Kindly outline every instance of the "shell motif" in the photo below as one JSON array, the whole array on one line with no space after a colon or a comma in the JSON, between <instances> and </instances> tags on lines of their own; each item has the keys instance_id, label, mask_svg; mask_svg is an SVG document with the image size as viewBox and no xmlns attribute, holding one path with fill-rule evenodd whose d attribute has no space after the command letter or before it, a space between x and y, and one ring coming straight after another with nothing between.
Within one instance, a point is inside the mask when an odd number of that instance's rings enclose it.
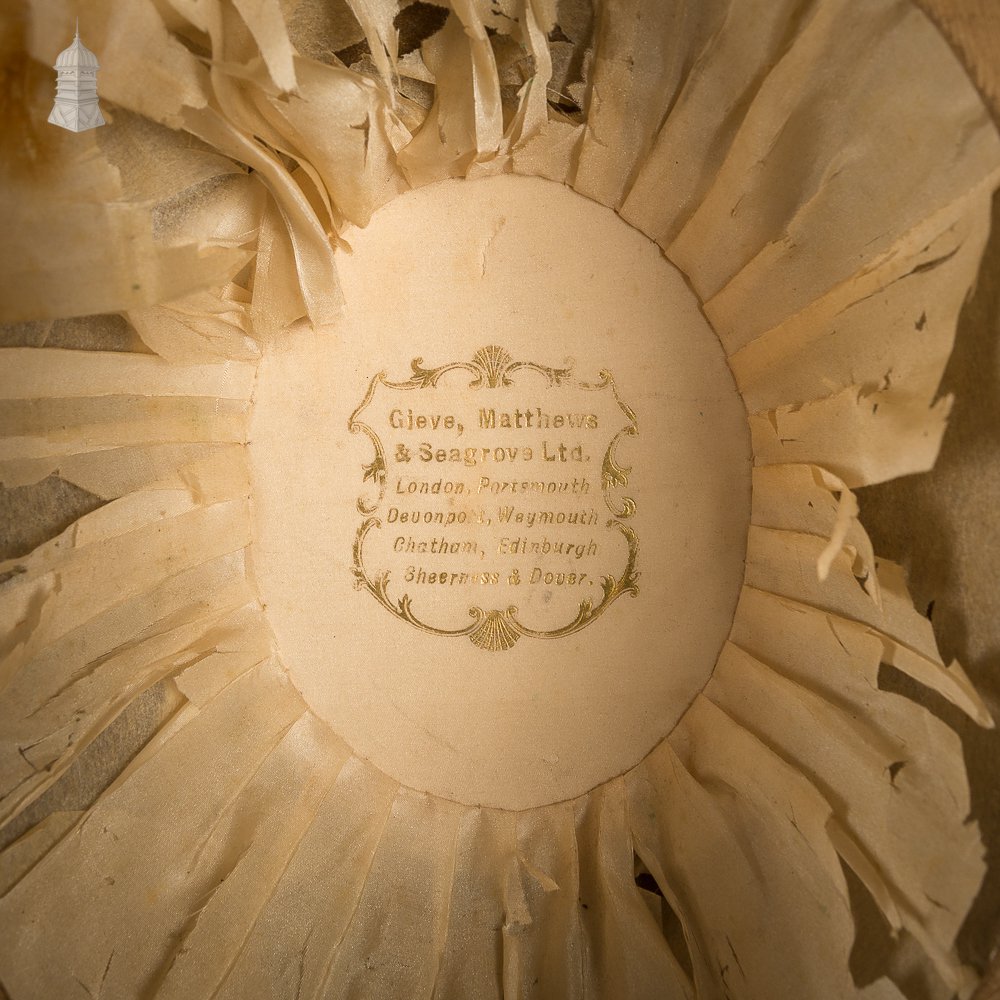
<instances>
[{"instance_id":1,"label":"shell motif","mask_svg":"<svg viewBox=\"0 0 1000 1000\"><path fill-rule=\"evenodd\" d=\"M500 651L512 648L520 637L520 633L508 618L510 611L502 611L494 609L486 613L482 620L469 635L470 641L479 648L491 651Z\"/></svg>"},{"instance_id":2,"label":"shell motif","mask_svg":"<svg viewBox=\"0 0 1000 1000\"><path fill-rule=\"evenodd\" d=\"M512 361L511 355L503 348L496 345L490 345L477 351L473 359L473 364L482 371L489 388L495 388L502 384L507 384L505 375Z\"/></svg>"}]
</instances>

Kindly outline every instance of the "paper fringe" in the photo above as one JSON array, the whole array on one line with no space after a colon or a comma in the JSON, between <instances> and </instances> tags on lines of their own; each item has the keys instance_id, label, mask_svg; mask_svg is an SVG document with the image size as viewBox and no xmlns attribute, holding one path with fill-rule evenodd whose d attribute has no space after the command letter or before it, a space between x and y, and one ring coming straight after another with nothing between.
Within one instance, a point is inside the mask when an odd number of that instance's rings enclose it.
<instances>
[{"instance_id":1,"label":"paper fringe","mask_svg":"<svg viewBox=\"0 0 1000 1000\"><path fill-rule=\"evenodd\" d=\"M957 961L952 943L984 872L957 736L926 710L878 686L886 662L989 726L991 717L959 666L941 663L928 621L913 610L898 568L875 559L850 489L932 465L949 405L933 398L987 234L987 203L1000 175L1000 140L946 44L909 2L833 0L669 6L650 0L601 5L580 122L547 103L555 9L537 0L487 6L456 0L444 29L400 60L393 2L352 1L377 78L299 56L288 41L277 0L159 4L98 1L88 6L88 43L102 54L101 93L120 109L119 131L166 125L158 140L194 171L170 180L153 168L125 178L110 144L87 142L88 178L31 235L55 254L9 271L25 288L5 301L8 319L125 310L154 356L9 349L0 361L0 481L24 486L56 473L107 502L51 541L0 567L3 644L0 671L0 816L10 820L45 791L133 698L166 677L185 704L88 811L52 814L3 852L0 973L13 1000L68 996L175 997L902 997L887 978L859 989L848 970L855 927L842 866L854 871L892 928L912 935L947 989L966 996L975 978ZM668 738L633 770L576 800L518 814L454 804L402 787L359 758L310 713L274 656L264 615L246 578L248 480L243 447L259 343L303 315L321 323L335 317L337 235L413 184L500 171L552 177L611 207L657 242L701 295L747 404L756 464L746 577L732 631L712 679ZM64 0L33 0L25 40L32 60L51 62L50 40L71 24ZM496 36L520 45L534 65L512 103L498 70ZM404 71L436 85L427 111L394 89ZM105 249L89 264L76 254L78 233L97 224ZM140 262L110 260L126 229L139 235ZM137 298L128 290L138 266L153 284ZM18 197L34 190L12 166ZM119 198L119 216L91 198Z\"/></svg>"}]
</instances>

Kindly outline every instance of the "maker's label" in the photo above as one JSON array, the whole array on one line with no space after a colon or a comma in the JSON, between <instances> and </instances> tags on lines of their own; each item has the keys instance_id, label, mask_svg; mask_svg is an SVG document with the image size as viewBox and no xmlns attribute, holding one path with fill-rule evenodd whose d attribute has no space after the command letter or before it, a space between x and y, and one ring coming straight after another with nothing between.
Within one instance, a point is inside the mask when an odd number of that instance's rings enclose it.
<instances>
[{"instance_id":1,"label":"maker's label","mask_svg":"<svg viewBox=\"0 0 1000 1000\"><path fill-rule=\"evenodd\" d=\"M514 358L501 347L488 346L469 359L426 368L422 358L412 360L410 377L394 381L384 370L371 378L363 400L349 418L349 430L368 439L358 469L362 490L356 504L361 517L354 539L352 564L358 590L366 590L389 613L423 632L446 637L466 636L482 650L509 650L521 637L558 638L583 630L624 594L637 595L638 540L629 520L637 510L634 497L623 493L629 487L628 440L639 432L636 414L622 399L610 371L600 370L592 381L577 379L572 361L553 367Z\"/></svg>"}]
</instances>

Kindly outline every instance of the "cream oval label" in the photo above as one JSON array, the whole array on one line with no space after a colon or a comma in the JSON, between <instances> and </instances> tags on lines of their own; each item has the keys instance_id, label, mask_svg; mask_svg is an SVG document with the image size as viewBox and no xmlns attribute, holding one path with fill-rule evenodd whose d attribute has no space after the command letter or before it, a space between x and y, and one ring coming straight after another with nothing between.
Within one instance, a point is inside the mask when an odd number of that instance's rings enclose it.
<instances>
[{"instance_id":1,"label":"cream oval label","mask_svg":"<svg viewBox=\"0 0 1000 1000\"><path fill-rule=\"evenodd\" d=\"M360 520L354 540L352 566L357 589L366 591L388 612L429 635L467 638L480 649L504 652L524 637L543 639L566 637L586 627L624 595L637 595L639 540L629 521L636 512L636 502L626 494L632 470L618 459L621 441L638 434L636 413L622 398L611 372L600 369L591 380L578 377L572 359L555 366L514 357L500 345L488 345L469 358L426 367L423 358L413 358L407 378L381 371L371 378L362 401L348 419L348 429L367 438L371 454L358 468Z\"/></svg>"},{"instance_id":2,"label":"cream oval label","mask_svg":"<svg viewBox=\"0 0 1000 1000\"><path fill-rule=\"evenodd\" d=\"M750 456L746 414L719 343L690 287L657 247L611 211L554 182L507 175L471 181L444 181L395 197L364 228L345 231L337 266L344 308L336 323L319 329L300 322L264 344L250 419L252 542L246 554L280 659L307 706L353 749L402 784L467 803L518 810L570 798L634 766L671 728L707 681L730 628L741 585L750 501Z\"/></svg>"}]
</instances>

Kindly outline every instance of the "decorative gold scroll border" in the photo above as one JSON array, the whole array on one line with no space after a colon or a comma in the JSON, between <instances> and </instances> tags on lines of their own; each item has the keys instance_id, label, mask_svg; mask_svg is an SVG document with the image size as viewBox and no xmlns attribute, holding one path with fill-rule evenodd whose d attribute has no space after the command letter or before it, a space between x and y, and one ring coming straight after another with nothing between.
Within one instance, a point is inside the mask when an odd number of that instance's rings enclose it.
<instances>
[{"instance_id":1,"label":"decorative gold scroll border","mask_svg":"<svg viewBox=\"0 0 1000 1000\"><path fill-rule=\"evenodd\" d=\"M637 414L621 398L610 371L599 371L600 382L576 381L577 387L589 390L611 389L615 400L628 421L611 439L602 462L602 495L613 516L605 526L620 530L627 543L626 567L618 577L603 576L601 584L604 597L595 605L590 598L581 601L576 617L566 625L552 630L534 630L518 621L516 605L487 611L477 606L468 608L472 623L458 629L442 629L428 624L416 616L408 593L395 601L388 595L389 571L385 569L373 579L364 567L363 553L364 541L370 529L382 526L375 514L384 499L387 483L386 453L377 433L360 419L380 384L392 389L403 390L435 388L442 377L453 371L468 371L474 375L469 388L512 386L512 373L523 370L533 371L545 377L551 387L569 382L575 362L568 358L561 369L515 359L503 348L492 344L477 351L470 362L455 362L427 369L419 357L411 361L411 376L403 381L390 381L385 370L372 377L363 400L348 419L348 431L366 435L374 448L374 459L363 467L362 483L373 481L378 491L374 499L360 496L356 507L365 518L354 537L352 569L357 589L366 589L376 600L396 617L427 633L444 637L467 636L479 648L495 651L510 649L523 636L535 638L559 638L579 631L598 617L622 594L638 595L637 575L638 540L634 529L616 519L633 517L637 507L632 497L621 497L616 506L613 491L627 487L632 467L622 467L615 459L615 449L622 436L638 434Z\"/></svg>"}]
</instances>

